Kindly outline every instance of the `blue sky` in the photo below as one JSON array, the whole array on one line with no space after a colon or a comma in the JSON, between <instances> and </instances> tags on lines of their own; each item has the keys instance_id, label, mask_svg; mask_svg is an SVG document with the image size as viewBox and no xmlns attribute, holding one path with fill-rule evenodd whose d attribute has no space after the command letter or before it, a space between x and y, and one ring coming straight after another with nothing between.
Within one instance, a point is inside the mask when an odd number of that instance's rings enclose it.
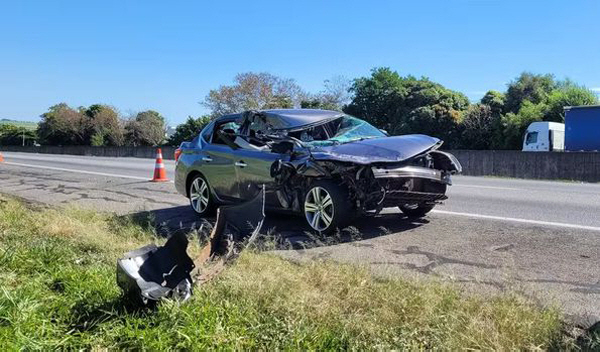
<instances>
[{"instance_id":1,"label":"blue sky","mask_svg":"<svg viewBox=\"0 0 600 352\"><path fill-rule=\"evenodd\" d=\"M160 112L173 124L181 123L188 115L198 116L206 111L199 103L211 89L231 82L237 72L263 71L295 79L306 90L315 92L321 89L323 80L339 74L351 78L367 75L372 67L389 66L404 75L426 76L475 100L489 89L504 90L507 82L525 70L541 73L553 73L559 78L568 77L591 88L600 89L600 1L497 1L493 0L453 1L221 1L217 2L189 1L33 1L3 0L0 4L0 118L35 120L51 105L62 102L75 106L103 103L116 106L123 114L144 109L154 109Z\"/></svg>"}]
</instances>

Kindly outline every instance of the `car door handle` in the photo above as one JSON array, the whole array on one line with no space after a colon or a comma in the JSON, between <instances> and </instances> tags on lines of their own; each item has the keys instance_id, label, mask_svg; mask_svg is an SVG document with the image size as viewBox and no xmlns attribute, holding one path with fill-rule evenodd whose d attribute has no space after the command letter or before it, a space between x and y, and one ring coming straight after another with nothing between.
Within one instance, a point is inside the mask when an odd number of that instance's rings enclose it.
<instances>
[{"instance_id":1,"label":"car door handle","mask_svg":"<svg viewBox=\"0 0 600 352\"><path fill-rule=\"evenodd\" d=\"M235 166L239 167L243 167L242 168L247 166L247 164L245 162L241 161L237 162L235 162Z\"/></svg>"},{"instance_id":2,"label":"car door handle","mask_svg":"<svg viewBox=\"0 0 600 352\"><path fill-rule=\"evenodd\" d=\"M213 159L209 157L202 157L202 161L209 162L211 162Z\"/></svg>"}]
</instances>

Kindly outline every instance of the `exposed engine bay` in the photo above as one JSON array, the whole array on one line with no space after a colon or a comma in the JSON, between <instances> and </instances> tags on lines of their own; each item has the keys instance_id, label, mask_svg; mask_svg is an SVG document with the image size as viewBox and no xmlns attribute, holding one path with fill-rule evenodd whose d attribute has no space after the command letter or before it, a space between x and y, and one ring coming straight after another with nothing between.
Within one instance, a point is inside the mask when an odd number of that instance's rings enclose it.
<instances>
[{"instance_id":1,"label":"exposed engine bay","mask_svg":"<svg viewBox=\"0 0 600 352\"><path fill-rule=\"evenodd\" d=\"M451 184L450 177L452 171L436 169L432 155L438 154L435 158L451 160L452 156L440 151L432 151L425 155L415 159L403 166L395 165L357 165L345 162L309 160L282 162L273 165L272 174L276 181L277 187L277 196L283 207L297 211L301 211L301 200L312 179L324 177L337 179L348 187L350 200L359 211L366 213L373 211L377 213L386 207L393 207L406 204L436 204L446 199L446 187ZM423 164L427 166L418 166Z\"/></svg>"}]
</instances>

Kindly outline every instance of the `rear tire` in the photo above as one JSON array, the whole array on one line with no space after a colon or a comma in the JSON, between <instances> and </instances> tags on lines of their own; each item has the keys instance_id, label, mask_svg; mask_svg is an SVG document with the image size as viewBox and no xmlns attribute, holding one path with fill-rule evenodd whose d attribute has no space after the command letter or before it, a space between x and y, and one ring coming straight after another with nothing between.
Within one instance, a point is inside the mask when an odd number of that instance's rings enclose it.
<instances>
[{"instance_id":1,"label":"rear tire","mask_svg":"<svg viewBox=\"0 0 600 352\"><path fill-rule=\"evenodd\" d=\"M352 205L349 199L349 194L346 188L330 180L320 180L311 184L306 193L303 206L303 211L307 224L314 230L320 233L330 233L336 229L345 226L353 217Z\"/></svg>"},{"instance_id":2,"label":"rear tire","mask_svg":"<svg viewBox=\"0 0 600 352\"><path fill-rule=\"evenodd\" d=\"M408 204L404 205L400 205L399 208L405 215L411 218L419 218L423 217L432 210L435 206L435 205L422 204L418 204L410 205L412 204Z\"/></svg>"},{"instance_id":3,"label":"rear tire","mask_svg":"<svg viewBox=\"0 0 600 352\"><path fill-rule=\"evenodd\" d=\"M189 193L190 205L192 209L196 213L201 216L211 215L214 211L215 207L215 203L212 196L208 182L202 175L198 174L199 175L194 176L189 185Z\"/></svg>"}]
</instances>

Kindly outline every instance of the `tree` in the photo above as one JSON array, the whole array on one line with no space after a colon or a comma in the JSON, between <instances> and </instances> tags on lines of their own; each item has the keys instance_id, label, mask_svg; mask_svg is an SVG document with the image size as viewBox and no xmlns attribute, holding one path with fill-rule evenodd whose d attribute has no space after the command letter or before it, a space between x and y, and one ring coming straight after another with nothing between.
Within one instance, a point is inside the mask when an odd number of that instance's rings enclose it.
<instances>
[{"instance_id":1,"label":"tree","mask_svg":"<svg viewBox=\"0 0 600 352\"><path fill-rule=\"evenodd\" d=\"M321 93L324 101L328 102L332 105L336 106L338 110L341 110L352 101L352 96L350 90L352 82L348 78L338 75L324 81L324 89Z\"/></svg>"},{"instance_id":2,"label":"tree","mask_svg":"<svg viewBox=\"0 0 600 352\"><path fill-rule=\"evenodd\" d=\"M42 144L55 145L83 145L87 144L86 136L89 125L88 120L81 112L73 109L64 103L60 103L49 108L48 112L41 115L42 120L38 126L37 133Z\"/></svg>"},{"instance_id":3,"label":"tree","mask_svg":"<svg viewBox=\"0 0 600 352\"><path fill-rule=\"evenodd\" d=\"M157 112L152 110L149 110L137 113L135 117L126 122L125 129L125 135L128 143L134 146L155 146L159 145L164 141L166 133L165 122L164 117Z\"/></svg>"},{"instance_id":4,"label":"tree","mask_svg":"<svg viewBox=\"0 0 600 352\"><path fill-rule=\"evenodd\" d=\"M10 124L0 124L0 145L32 145L35 140L37 140L37 136L35 131L27 128Z\"/></svg>"},{"instance_id":5,"label":"tree","mask_svg":"<svg viewBox=\"0 0 600 352\"><path fill-rule=\"evenodd\" d=\"M237 113L242 111L255 109L276 108L293 107L298 106L304 94L300 88L293 79L286 79L278 77L268 73L257 73L250 72L237 75L234 79L234 84L230 86L222 86L217 89L211 90L205 98L202 104L211 110L211 115L214 117L226 114Z\"/></svg>"},{"instance_id":6,"label":"tree","mask_svg":"<svg viewBox=\"0 0 600 352\"><path fill-rule=\"evenodd\" d=\"M300 107L304 109L316 109L331 110L338 111L343 109L334 102L328 100L327 98L320 95L316 95L301 101Z\"/></svg>"},{"instance_id":7,"label":"tree","mask_svg":"<svg viewBox=\"0 0 600 352\"><path fill-rule=\"evenodd\" d=\"M294 104L290 97L285 95L274 95L271 100L266 103L262 108L267 109L278 109L293 108Z\"/></svg>"},{"instance_id":8,"label":"tree","mask_svg":"<svg viewBox=\"0 0 600 352\"><path fill-rule=\"evenodd\" d=\"M380 128L386 129L391 133L395 130L397 123L397 109L398 105L406 94L403 84L404 79L396 72L388 68L374 68L371 73L371 77L362 77L354 80L350 89L355 97L344 111L350 114L362 118Z\"/></svg>"},{"instance_id":9,"label":"tree","mask_svg":"<svg viewBox=\"0 0 600 352\"><path fill-rule=\"evenodd\" d=\"M503 93L493 90L489 90L483 97L480 102L482 104L489 106L489 107L493 113L498 115L502 114L505 105L506 95Z\"/></svg>"},{"instance_id":10,"label":"tree","mask_svg":"<svg viewBox=\"0 0 600 352\"><path fill-rule=\"evenodd\" d=\"M371 76L355 79L350 89L354 96L351 102L344 111L350 114L364 119L378 127L387 130L390 134L424 133L439 137L445 140L447 146L451 146L456 143L459 135L458 129L462 114L469 104L468 98L461 93L455 92L425 78L418 79L412 76L402 77L396 72L386 68L377 68L372 70Z\"/></svg>"},{"instance_id":11,"label":"tree","mask_svg":"<svg viewBox=\"0 0 600 352\"><path fill-rule=\"evenodd\" d=\"M507 90L504 111L507 112L517 113L525 100L535 104L541 103L545 101L552 90L556 88L556 84L554 81L554 76L550 74L543 75L535 74L528 72L523 72L518 78L510 83Z\"/></svg>"},{"instance_id":12,"label":"tree","mask_svg":"<svg viewBox=\"0 0 600 352\"><path fill-rule=\"evenodd\" d=\"M583 86L578 85L569 80L566 80L558 83L558 88L551 92L547 99L548 111L544 118L545 121L551 121L564 123L564 107L569 106L594 105L598 103L598 99L595 93Z\"/></svg>"},{"instance_id":13,"label":"tree","mask_svg":"<svg viewBox=\"0 0 600 352\"><path fill-rule=\"evenodd\" d=\"M89 118L89 130L87 133L90 140L90 145L100 146L105 145L121 146L124 145L124 130L117 110L113 107L106 105L95 104L84 110L84 115Z\"/></svg>"},{"instance_id":14,"label":"tree","mask_svg":"<svg viewBox=\"0 0 600 352\"><path fill-rule=\"evenodd\" d=\"M97 132L92 135L90 139L90 145L93 146L104 146L105 144L105 142L104 133L100 132Z\"/></svg>"},{"instance_id":15,"label":"tree","mask_svg":"<svg viewBox=\"0 0 600 352\"><path fill-rule=\"evenodd\" d=\"M502 149L521 149L523 141L523 136L527 128L532 122L541 121L548 111L548 105L541 103L535 104L528 100L524 100L518 113L508 113L502 117L503 133L502 133L504 144Z\"/></svg>"},{"instance_id":16,"label":"tree","mask_svg":"<svg viewBox=\"0 0 600 352\"><path fill-rule=\"evenodd\" d=\"M196 137L199 133L210 121L210 116L206 115L195 119L189 115L188 119L182 124L178 125L175 132L169 139L167 143L173 146L179 146L182 142L186 141L190 141Z\"/></svg>"},{"instance_id":17,"label":"tree","mask_svg":"<svg viewBox=\"0 0 600 352\"><path fill-rule=\"evenodd\" d=\"M324 81L324 89L320 92L312 96L308 95L305 99L301 101L301 108L320 109L342 111L344 107L350 103L351 99L350 89L351 85L351 81L342 76L335 76L332 78Z\"/></svg>"},{"instance_id":18,"label":"tree","mask_svg":"<svg viewBox=\"0 0 600 352\"><path fill-rule=\"evenodd\" d=\"M501 120L501 115L495 113L490 105L484 104L475 104L470 106L463 116L462 124L461 147L472 149L491 149L495 140L494 135L500 126Z\"/></svg>"}]
</instances>

